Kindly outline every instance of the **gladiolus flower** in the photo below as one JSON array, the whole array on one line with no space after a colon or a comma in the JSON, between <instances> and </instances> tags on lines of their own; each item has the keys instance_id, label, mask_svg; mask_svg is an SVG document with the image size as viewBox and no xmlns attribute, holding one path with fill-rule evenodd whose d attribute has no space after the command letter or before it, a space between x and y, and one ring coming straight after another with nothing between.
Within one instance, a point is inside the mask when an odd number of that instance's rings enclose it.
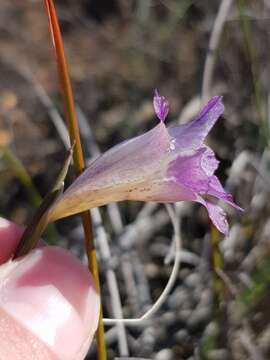
<instances>
[{"instance_id":1,"label":"gladiolus flower","mask_svg":"<svg viewBox=\"0 0 270 360\"><path fill-rule=\"evenodd\" d=\"M169 110L168 102L156 89L153 103L156 114L160 121L153 129L139 136L123 142L113 147L94 161L90 165L63 194L56 203L51 212L51 221L64 217L95 207L118 201L132 200L162 202L193 201L203 204L207 209L211 220L220 232L228 235L228 225L225 213L221 207L208 199L216 198L224 201L234 207L241 210L233 201L232 196L225 191L214 173L219 163L212 150L203 143L205 138L224 110L221 97L217 96L213 97L197 116L194 120L186 124L173 127L167 129L164 123Z\"/></svg>"}]
</instances>

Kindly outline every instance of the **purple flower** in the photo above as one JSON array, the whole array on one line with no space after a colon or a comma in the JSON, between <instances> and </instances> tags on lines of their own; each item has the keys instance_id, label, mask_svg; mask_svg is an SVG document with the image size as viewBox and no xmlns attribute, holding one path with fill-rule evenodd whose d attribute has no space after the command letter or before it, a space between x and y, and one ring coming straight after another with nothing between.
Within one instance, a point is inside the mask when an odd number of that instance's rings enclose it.
<instances>
[{"instance_id":1,"label":"purple flower","mask_svg":"<svg viewBox=\"0 0 270 360\"><path fill-rule=\"evenodd\" d=\"M219 231L228 235L228 225L225 213L222 208L211 200L219 199L241 210L233 201L232 196L225 191L214 173L219 164L212 150L203 143L206 136L224 110L221 97L216 96L211 99L194 120L186 124L173 127L167 129L164 122L169 110L168 102L156 89L153 103L157 117L161 120L159 124L151 130L139 136L119 144L110 149L93 162L74 182L62 195L52 210L51 219L55 220L67 216L95 207L122 200L133 200L163 202L174 202L186 200L193 201L203 204L207 208L210 218Z\"/></svg>"}]
</instances>

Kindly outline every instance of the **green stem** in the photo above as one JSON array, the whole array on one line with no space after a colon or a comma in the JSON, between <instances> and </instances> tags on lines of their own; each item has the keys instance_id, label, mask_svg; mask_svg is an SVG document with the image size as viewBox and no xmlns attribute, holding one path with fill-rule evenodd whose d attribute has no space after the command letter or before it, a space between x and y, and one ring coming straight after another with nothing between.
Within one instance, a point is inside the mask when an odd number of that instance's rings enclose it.
<instances>
[{"instance_id":1,"label":"green stem","mask_svg":"<svg viewBox=\"0 0 270 360\"><path fill-rule=\"evenodd\" d=\"M12 150L6 146L1 146L0 144L0 149L1 155L3 159L20 182L26 190L30 201L34 208L38 208L42 201L42 199L31 178L20 159L16 156ZM55 244L58 236L55 226L53 224L49 224L47 231L47 235L48 243L51 245Z\"/></svg>"},{"instance_id":2,"label":"green stem","mask_svg":"<svg viewBox=\"0 0 270 360\"><path fill-rule=\"evenodd\" d=\"M12 151L12 150L5 146L0 146L0 150L2 155L3 160L8 164L12 171L15 175L20 181L21 183L25 188L28 194L29 198L31 202L34 207L38 207L41 203L42 199L40 195L36 189L33 183L31 178L26 170L24 166L21 162Z\"/></svg>"}]
</instances>

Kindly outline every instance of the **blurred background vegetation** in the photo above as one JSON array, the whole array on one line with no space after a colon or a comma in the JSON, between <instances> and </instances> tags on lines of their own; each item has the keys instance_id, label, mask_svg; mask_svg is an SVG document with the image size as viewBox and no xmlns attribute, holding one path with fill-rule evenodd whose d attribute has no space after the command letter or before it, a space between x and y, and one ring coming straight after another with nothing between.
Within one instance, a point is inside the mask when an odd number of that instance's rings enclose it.
<instances>
[{"instance_id":1,"label":"blurred background vegetation","mask_svg":"<svg viewBox=\"0 0 270 360\"><path fill-rule=\"evenodd\" d=\"M103 151L122 140L141 133L153 126L156 122L152 106L153 91L156 86L170 101L170 113L168 122L189 120L199 110L207 55L216 57L208 96L223 94L226 112L207 139L221 161L218 174L225 186L245 212L240 214L228 208L231 229L229 237L222 239L210 226L204 208L186 203L181 212L181 230L183 247L188 254L183 259L176 285L163 308L147 327L126 329L128 353L124 354L119 345L119 335L114 328L108 329L107 340L110 359L122 355L159 360L182 359L238 360L239 359L270 359L270 302L269 174L270 168L269 135L270 98L269 94L270 4L268 0L247 1L153 0L57 0L56 4L64 39L79 114L86 157L88 161L96 154L97 146ZM43 3L37 0L1 0L0 27L0 214L20 224L26 224L42 198L53 183L66 155L65 144L65 129L61 126L62 104L59 93L54 55L51 45ZM113 316L106 276L107 268L112 268L117 276L125 316L134 317L141 315L161 292L168 279L171 269L162 259L170 252L172 231L168 216L163 206L152 206L133 202L119 204L118 210L102 208L103 228L110 243L111 255L109 261L100 256L104 310L106 316ZM47 240L69 248L85 261L82 230L77 216L58 222L48 231ZM230 3L228 14L224 14L222 33L214 54L209 43L221 4ZM96 359L95 346L89 353L89 359ZM67 184L75 177L71 170ZM97 248L99 231L97 226Z\"/></svg>"}]
</instances>

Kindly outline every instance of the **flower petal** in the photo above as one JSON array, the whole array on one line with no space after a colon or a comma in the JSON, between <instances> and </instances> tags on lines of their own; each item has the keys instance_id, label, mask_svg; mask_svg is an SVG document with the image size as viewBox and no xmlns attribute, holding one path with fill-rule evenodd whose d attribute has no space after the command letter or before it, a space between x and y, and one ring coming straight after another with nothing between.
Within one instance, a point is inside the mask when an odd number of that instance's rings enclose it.
<instances>
[{"instance_id":1,"label":"flower petal","mask_svg":"<svg viewBox=\"0 0 270 360\"><path fill-rule=\"evenodd\" d=\"M232 206L240 210L243 210L235 204L231 195L226 192L219 181L217 177L213 174L217 167L219 162L217 161L213 152L210 148L205 146L189 155L185 156L179 155L176 159L171 162L167 173L169 177L172 176L180 186L188 188L197 194L202 195L211 195L228 203Z\"/></svg>"},{"instance_id":2,"label":"flower petal","mask_svg":"<svg viewBox=\"0 0 270 360\"><path fill-rule=\"evenodd\" d=\"M220 116L224 111L224 107L222 101L222 97L218 96L214 96L208 103L200 112L196 118L192 121L186 124L174 127L168 129L170 135L175 141L176 148L183 149L198 149L202 144L205 138L213 126Z\"/></svg>"},{"instance_id":3,"label":"flower petal","mask_svg":"<svg viewBox=\"0 0 270 360\"><path fill-rule=\"evenodd\" d=\"M204 198L199 197L197 201L206 207L210 218L213 223L220 232L227 236L229 232L229 228L227 220L225 211L219 206L203 199Z\"/></svg>"},{"instance_id":4,"label":"flower petal","mask_svg":"<svg viewBox=\"0 0 270 360\"><path fill-rule=\"evenodd\" d=\"M168 169L168 175L174 177L178 183L186 187L191 189L195 192L199 194L207 194L209 189L209 181L210 177L218 164L211 159L210 164L207 164L207 159L204 157L208 157L209 151L207 147L203 147L198 150L188 155L179 155L176 159L172 161Z\"/></svg>"},{"instance_id":5,"label":"flower petal","mask_svg":"<svg viewBox=\"0 0 270 360\"><path fill-rule=\"evenodd\" d=\"M155 93L153 100L153 104L155 112L158 118L163 122L164 122L168 114L169 110L169 103L167 99L163 96L159 95L158 91L156 88Z\"/></svg>"},{"instance_id":6,"label":"flower petal","mask_svg":"<svg viewBox=\"0 0 270 360\"><path fill-rule=\"evenodd\" d=\"M138 181L142 181L157 168L162 157L169 147L169 138L167 130L164 124L160 123L156 127L142 135L121 143L106 152L93 162L80 178L78 186L82 186L85 181L89 182L91 176L91 180L93 183L102 178L102 182L107 185L111 186L112 182L117 183ZM108 176L105 180L104 175ZM96 187L100 185L99 183Z\"/></svg>"},{"instance_id":7,"label":"flower petal","mask_svg":"<svg viewBox=\"0 0 270 360\"><path fill-rule=\"evenodd\" d=\"M151 201L164 203L168 202L189 201L196 201L197 195L190 189L174 181L174 179L166 178L166 173L164 173L164 178L154 178L149 181L140 184L140 186L135 188L130 191L127 197L128 200L147 201Z\"/></svg>"},{"instance_id":8,"label":"flower petal","mask_svg":"<svg viewBox=\"0 0 270 360\"><path fill-rule=\"evenodd\" d=\"M201 166L207 176L209 176L213 175L216 169L218 168L219 162L216 158L214 153L209 147L205 146L205 151L201 159Z\"/></svg>"},{"instance_id":9,"label":"flower petal","mask_svg":"<svg viewBox=\"0 0 270 360\"><path fill-rule=\"evenodd\" d=\"M243 209L236 204L234 203L232 195L226 192L225 190L216 176L212 176L209 178L209 182L208 186L209 186L208 190L207 195L211 195L227 203L233 207L241 211L243 211Z\"/></svg>"},{"instance_id":10,"label":"flower petal","mask_svg":"<svg viewBox=\"0 0 270 360\"><path fill-rule=\"evenodd\" d=\"M148 178L153 178L154 174L161 171L166 172L165 154L169 152L169 136L166 127L162 121L156 127L144 134L124 142L112 148L96 159L73 183L58 200L51 212L51 219L53 220L86 210L94 207L101 206L110 202L119 201L127 199L130 193L137 189L137 184L146 182Z\"/></svg>"}]
</instances>

